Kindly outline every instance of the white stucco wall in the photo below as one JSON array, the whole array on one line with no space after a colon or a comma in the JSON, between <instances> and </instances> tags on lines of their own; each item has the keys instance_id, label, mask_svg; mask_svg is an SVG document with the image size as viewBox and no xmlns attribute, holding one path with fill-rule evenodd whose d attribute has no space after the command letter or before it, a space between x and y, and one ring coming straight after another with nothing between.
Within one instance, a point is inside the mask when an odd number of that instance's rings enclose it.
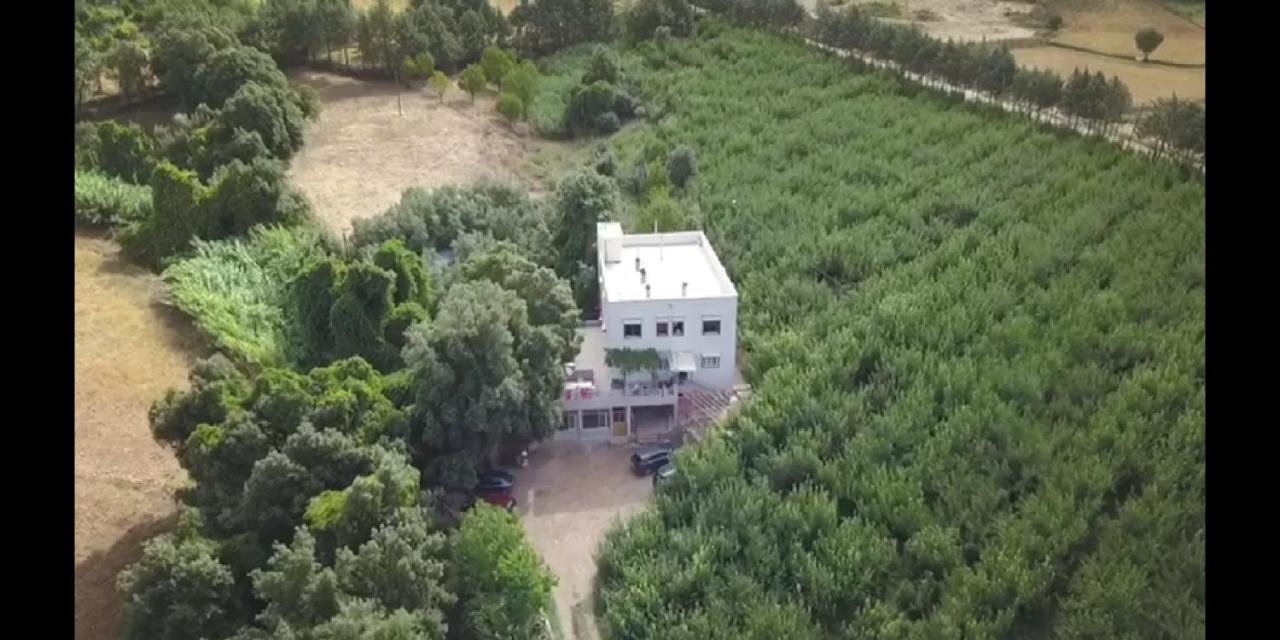
<instances>
[{"instance_id":1,"label":"white stucco wall","mask_svg":"<svg viewBox=\"0 0 1280 640\"><path fill-rule=\"evenodd\" d=\"M690 375L691 379L702 385L713 388L728 388L733 386L736 366L736 322L737 296L723 296L714 298L665 300L645 300L612 302L604 299L602 306L602 326L605 331L605 342L609 348L654 349L661 351L692 351L698 356L699 369ZM657 337L656 322L661 318L683 319L685 323L685 336L675 336ZM721 320L721 331L718 336L702 335L702 320L712 315ZM642 336L638 338L623 338L623 323L632 320L641 320ZM702 355L719 355L721 365L715 369L701 369Z\"/></svg>"}]
</instances>

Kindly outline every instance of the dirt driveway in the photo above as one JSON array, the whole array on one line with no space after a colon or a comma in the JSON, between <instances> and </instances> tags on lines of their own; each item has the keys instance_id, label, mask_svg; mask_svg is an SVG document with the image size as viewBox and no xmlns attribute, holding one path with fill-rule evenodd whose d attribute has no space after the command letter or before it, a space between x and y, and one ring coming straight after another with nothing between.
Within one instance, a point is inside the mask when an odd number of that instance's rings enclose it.
<instances>
[{"instance_id":1,"label":"dirt driveway","mask_svg":"<svg viewBox=\"0 0 1280 640\"><path fill-rule=\"evenodd\" d=\"M520 516L532 543L559 580L554 596L564 638L594 639L599 637L592 615L591 593L595 569L594 555L605 533L616 520L630 516L645 506L652 495L651 479L635 477L629 470L629 458L634 449L628 446L592 445L564 442L550 442L531 453L528 467L515 471Z\"/></svg>"}]
</instances>

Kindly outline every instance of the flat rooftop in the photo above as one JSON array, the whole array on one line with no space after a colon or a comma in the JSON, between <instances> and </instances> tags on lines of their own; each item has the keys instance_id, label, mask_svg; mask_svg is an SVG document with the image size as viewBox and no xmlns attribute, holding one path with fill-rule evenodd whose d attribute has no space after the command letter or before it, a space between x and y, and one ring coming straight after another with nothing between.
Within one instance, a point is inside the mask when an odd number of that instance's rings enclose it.
<instances>
[{"instance_id":1,"label":"flat rooftop","mask_svg":"<svg viewBox=\"0 0 1280 640\"><path fill-rule=\"evenodd\" d=\"M612 235L615 243L621 239L617 261L602 260L603 285L609 301L664 300L692 298L736 297L737 292L705 235L699 231L647 234L620 234L620 228L614 223L601 224L598 246L600 251L606 251L605 245ZM643 279L636 267L637 257L645 273ZM645 287L646 282L650 287L647 295ZM683 286L687 282L687 291Z\"/></svg>"}]
</instances>

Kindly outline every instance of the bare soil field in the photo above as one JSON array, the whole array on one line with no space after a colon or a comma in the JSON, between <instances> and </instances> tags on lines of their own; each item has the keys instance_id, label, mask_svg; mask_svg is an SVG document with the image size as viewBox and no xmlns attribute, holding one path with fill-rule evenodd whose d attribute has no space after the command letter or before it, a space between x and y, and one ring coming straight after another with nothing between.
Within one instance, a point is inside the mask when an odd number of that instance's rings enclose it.
<instances>
[{"instance_id":1,"label":"bare soil field","mask_svg":"<svg viewBox=\"0 0 1280 640\"><path fill-rule=\"evenodd\" d=\"M179 315L158 304L162 285L157 277L124 261L116 243L95 235L77 234L75 241L75 485L75 637L80 640L115 639L119 634L121 603L114 586L118 572L140 556L142 541L173 526L173 493L185 477L172 453L153 441L147 421L148 407L169 388L185 386L188 369L201 349L199 340Z\"/></svg>"},{"instance_id":2,"label":"bare soil field","mask_svg":"<svg viewBox=\"0 0 1280 640\"><path fill-rule=\"evenodd\" d=\"M306 144L290 165L290 180L308 196L319 219L336 234L348 234L353 219L377 215L399 201L402 190L412 186L436 187L448 184L465 184L482 177L513 180L537 187L525 169L525 158L539 143L532 137L518 135L494 110L494 95L480 95L475 102L454 86L449 89L443 103L426 89L398 89L394 83L365 81L323 72L303 71L294 75L293 82L315 88L323 105L319 120L308 128ZM397 92L401 99L402 116L397 113Z\"/></svg>"},{"instance_id":3,"label":"bare soil field","mask_svg":"<svg viewBox=\"0 0 1280 640\"><path fill-rule=\"evenodd\" d=\"M1016 48L1011 51L1019 65L1057 71L1065 77L1077 68L1103 72L1107 77L1117 76L1128 86L1133 96L1134 104L1138 105L1176 94L1180 98L1201 99L1205 97L1205 68L1177 68L1116 59L1077 51L1045 46L1030 48Z\"/></svg>"},{"instance_id":4,"label":"bare soil field","mask_svg":"<svg viewBox=\"0 0 1280 640\"><path fill-rule=\"evenodd\" d=\"M1206 33L1203 27L1172 11L1154 0L1047 0L1047 6L1064 17L1063 29L1052 39L1057 42L1111 54L1137 58L1140 54L1134 42L1135 32L1146 27L1153 27L1162 33L1165 39L1149 58L1154 61L1165 61L1183 64L1204 64L1206 60Z\"/></svg>"}]
</instances>

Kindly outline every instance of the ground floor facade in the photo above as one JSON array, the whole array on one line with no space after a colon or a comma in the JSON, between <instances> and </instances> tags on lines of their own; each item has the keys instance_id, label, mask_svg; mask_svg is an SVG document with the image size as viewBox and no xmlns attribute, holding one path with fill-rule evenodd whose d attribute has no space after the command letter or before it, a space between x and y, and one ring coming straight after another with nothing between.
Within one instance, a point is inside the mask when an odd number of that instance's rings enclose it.
<instances>
[{"instance_id":1,"label":"ground floor facade","mask_svg":"<svg viewBox=\"0 0 1280 640\"><path fill-rule=\"evenodd\" d=\"M561 411L561 422L554 439L586 442L607 442L618 444L648 440L660 439L674 432L676 427L676 404L656 406L635 406L625 405L590 408L574 407L564 407Z\"/></svg>"}]
</instances>

